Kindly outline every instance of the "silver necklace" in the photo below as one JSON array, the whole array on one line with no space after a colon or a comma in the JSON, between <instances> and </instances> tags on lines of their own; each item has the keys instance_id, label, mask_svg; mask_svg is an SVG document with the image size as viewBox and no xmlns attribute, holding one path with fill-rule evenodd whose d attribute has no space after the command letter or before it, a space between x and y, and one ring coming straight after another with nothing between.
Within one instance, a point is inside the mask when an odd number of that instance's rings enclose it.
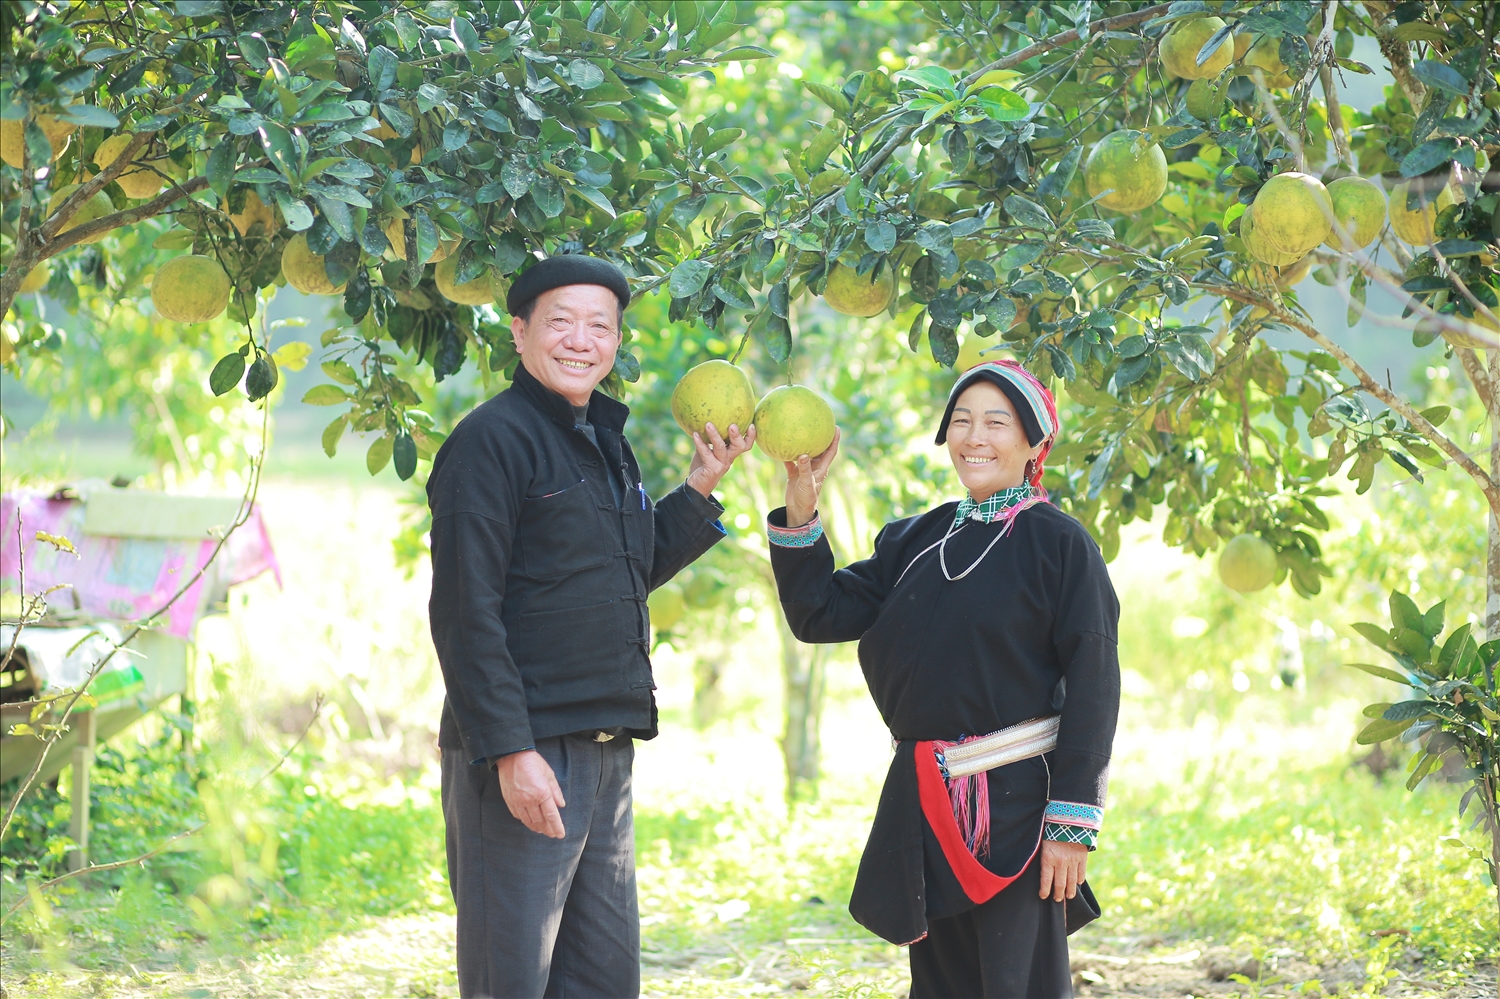
<instances>
[{"instance_id":1,"label":"silver necklace","mask_svg":"<svg viewBox=\"0 0 1500 999\"><path fill-rule=\"evenodd\" d=\"M945 551L946 541L959 532L969 521L965 520L950 527L941 539L921 551L910 561L897 580L893 590L901 581L918 559L935 548L939 550L940 567L945 579L950 582L961 580L971 573L984 559L995 545L1010 532L1003 528L969 567L956 576L951 574L946 564Z\"/></svg>"}]
</instances>

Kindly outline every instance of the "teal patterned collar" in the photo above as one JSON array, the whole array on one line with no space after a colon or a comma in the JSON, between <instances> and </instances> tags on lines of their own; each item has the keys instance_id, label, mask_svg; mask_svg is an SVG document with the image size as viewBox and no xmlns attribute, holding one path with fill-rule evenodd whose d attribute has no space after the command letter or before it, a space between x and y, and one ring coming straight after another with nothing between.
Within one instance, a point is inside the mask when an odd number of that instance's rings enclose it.
<instances>
[{"instance_id":1,"label":"teal patterned collar","mask_svg":"<svg viewBox=\"0 0 1500 999\"><path fill-rule=\"evenodd\" d=\"M969 495L960 501L955 516L954 527L971 518L984 523L992 523L1000 519L1010 508L1031 498L1034 494L1034 489L1028 484L1024 483L1017 486L1002 490L982 501L976 502Z\"/></svg>"}]
</instances>

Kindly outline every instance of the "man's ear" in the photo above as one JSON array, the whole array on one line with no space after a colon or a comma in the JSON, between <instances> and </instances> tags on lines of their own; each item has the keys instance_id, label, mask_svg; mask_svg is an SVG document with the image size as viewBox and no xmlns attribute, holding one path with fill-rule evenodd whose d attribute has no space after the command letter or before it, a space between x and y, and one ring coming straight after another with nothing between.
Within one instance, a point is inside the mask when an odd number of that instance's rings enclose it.
<instances>
[{"instance_id":1,"label":"man's ear","mask_svg":"<svg viewBox=\"0 0 1500 999\"><path fill-rule=\"evenodd\" d=\"M526 326L526 321L519 317L513 317L511 323L511 330L516 350L518 354L524 352L524 345Z\"/></svg>"}]
</instances>

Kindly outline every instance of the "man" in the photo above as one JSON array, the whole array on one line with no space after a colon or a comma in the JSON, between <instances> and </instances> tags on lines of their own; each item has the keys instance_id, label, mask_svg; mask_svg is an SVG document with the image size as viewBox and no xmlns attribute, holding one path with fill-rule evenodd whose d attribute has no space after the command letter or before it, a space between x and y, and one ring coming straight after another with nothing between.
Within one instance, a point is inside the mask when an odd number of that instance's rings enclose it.
<instances>
[{"instance_id":1,"label":"man","mask_svg":"<svg viewBox=\"0 0 1500 999\"><path fill-rule=\"evenodd\" d=\"M463 997L639 996L639 938L631 805L632 739L657 735L646 597L724 536L712 488L755 439L752 428L708 428L707 440L694 434L695 455L686 481L653 507L623 429L629 408L594 390L613 368L629 291L624 275L606 260L571 254L539 261L516 280L506 299L520 362L512 386L467 415L437 452L429 482L433 576L429 621L447 689L439 738L448 864L458 921L457 962Z\"/></svg>"}]
</instances>

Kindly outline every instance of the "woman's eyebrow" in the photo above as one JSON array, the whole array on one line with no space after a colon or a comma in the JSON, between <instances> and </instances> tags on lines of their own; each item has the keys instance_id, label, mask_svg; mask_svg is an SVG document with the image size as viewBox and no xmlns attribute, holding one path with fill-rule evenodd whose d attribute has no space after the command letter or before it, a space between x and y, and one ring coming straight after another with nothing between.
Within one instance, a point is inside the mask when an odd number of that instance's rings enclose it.
<instances>
[{"instance_id":1,"label":"woman's eyebrow","mask_svg":"<svg viewBox=\"0 0 1500 999\"><path fill-rule=\"evenodd\" d=\"M1004 415L1008 416L1013 415L1009 410L987 410L985 415Z\"/></svg>"}]
</instances>

